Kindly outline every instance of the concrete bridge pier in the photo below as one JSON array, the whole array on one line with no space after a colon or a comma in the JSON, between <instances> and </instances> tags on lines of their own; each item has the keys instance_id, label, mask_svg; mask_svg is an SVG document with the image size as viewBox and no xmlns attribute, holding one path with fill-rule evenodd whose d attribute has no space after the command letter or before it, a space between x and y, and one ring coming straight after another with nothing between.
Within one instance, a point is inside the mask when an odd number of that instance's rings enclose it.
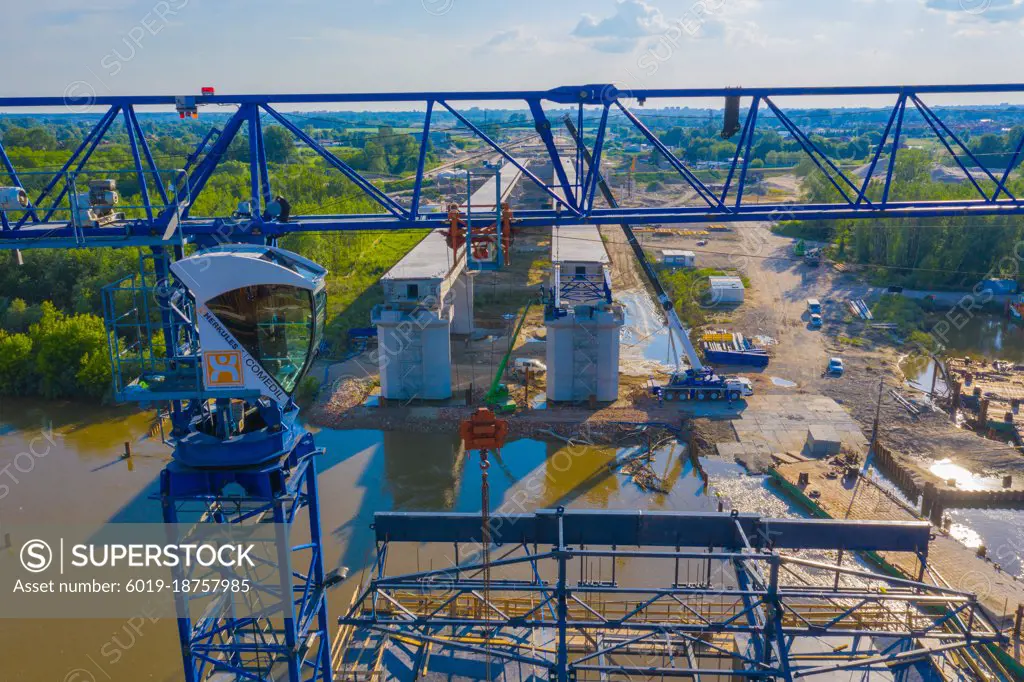
<instances>
[{"instance_id":1,"label":"concrete bridge pier","mask_svg":"<svg viewBox=\"0 0 1024 682\"><path fill-rule=\"evenodd\" d=\"M545 311L547 374L547 397L549 401L586 401L611 402L618 398L620 330L624 323L624 313L621 306L612 302L609 257L596 227L591 224L552 227L552 256L553 270L551 288L554 299Z\"/></svg>"},{"instance_id":2,"label":"concrete bridge pier","mask_svg":"<svg viewBox=\"0 0 1024 682\"><path fill-rule=\"evenodd\" d=\"M466 269L454 280L450 291L452 316L451 321L451 333L467 335L474 331L474 277L470 270Z\"/></svg>"}]
</instances>

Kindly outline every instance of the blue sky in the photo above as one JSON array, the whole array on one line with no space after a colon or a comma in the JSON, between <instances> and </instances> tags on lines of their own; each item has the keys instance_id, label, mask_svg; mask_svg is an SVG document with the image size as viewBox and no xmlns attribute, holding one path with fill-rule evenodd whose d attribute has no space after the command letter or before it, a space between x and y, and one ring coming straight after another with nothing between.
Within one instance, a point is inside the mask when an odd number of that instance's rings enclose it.
<instances>
[{"instance_id":1,"label":"blue sky","mask_svg":"<svg viewBox=\"0 0 1024 682\"><path fill-rule=\"evenodd\" d=\"M814 85L945 82L1008 82L1024 80L1019 70L1024 50L1024 0L335 0L91 0L40 0L16 4L21 30L5 35L5 53L18 55L20 78L3 78L0 95L62 95L69 89L107 94L188 94L209 83L222 92L298 92L534 88L588 82L612 82L623 88L754 85Z\"/></svg>"}]
</instances>

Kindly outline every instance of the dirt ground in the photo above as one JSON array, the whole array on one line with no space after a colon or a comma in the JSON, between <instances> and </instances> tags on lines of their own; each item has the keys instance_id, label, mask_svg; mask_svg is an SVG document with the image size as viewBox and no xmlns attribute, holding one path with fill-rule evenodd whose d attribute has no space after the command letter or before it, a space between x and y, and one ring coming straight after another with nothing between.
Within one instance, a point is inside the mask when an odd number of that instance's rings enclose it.
<instances>
[{"instance_id":1,"label":"dirt ground","mask_svg":"<svg viewBox=\"0 0 1024 682\"><path fill-rule=\"evenodd\" d=\"M810 267L792 257L792 239L772 234L766 225L738 225L729 233L715 233L705 247L696 247L696 238L670 238L658 241L666 248L686 248L696 251L699 266L737 268L751 280L744 304L733 310L721 310L717 317L731 328L747 335L764 334L778 340L768 369L755 373L744 367L741 372L754 379L758 394L795 393L826 395L847 408L869 438L878 409L880 439L896 451L918 461L951 459L978 474L1024 473L1024 457L1017 450L956 427L945 413L932 410L921 395L907 389L898 365L901 354L887 331L870 329L865 322L851 319L845 304L851 290L861 286L854 276L826 266ZM805 299L813 297L822 301L824 324L820 331L809 328ZM915 417L891 397L889 390L894 388L924 409ZM823 375L829 357L842 357L846 370L842 378ZM794 382L794 387L781 386L773 378ZM859 339L860 347L841 341L848 338Z\"/></svg>"}]
</instances>

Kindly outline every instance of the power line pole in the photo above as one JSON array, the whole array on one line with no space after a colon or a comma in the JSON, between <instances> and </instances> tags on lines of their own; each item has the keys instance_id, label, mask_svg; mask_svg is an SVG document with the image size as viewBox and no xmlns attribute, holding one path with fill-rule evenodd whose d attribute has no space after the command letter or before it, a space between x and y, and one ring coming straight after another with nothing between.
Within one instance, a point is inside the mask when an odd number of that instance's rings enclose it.
<instances>
[{"instance_id":1,"label":"power line pole","mask_svg":"<svg viewBox=\"0 0 1024 682\"><path fill-rule=\"evenodd\" d=\"M877 440L879 432L880 414L882 398L882 394L884 386L884 378L880 378L878 394L871 438L869 452L874 452L877 444Z\"/></svg>"}]
</instances>

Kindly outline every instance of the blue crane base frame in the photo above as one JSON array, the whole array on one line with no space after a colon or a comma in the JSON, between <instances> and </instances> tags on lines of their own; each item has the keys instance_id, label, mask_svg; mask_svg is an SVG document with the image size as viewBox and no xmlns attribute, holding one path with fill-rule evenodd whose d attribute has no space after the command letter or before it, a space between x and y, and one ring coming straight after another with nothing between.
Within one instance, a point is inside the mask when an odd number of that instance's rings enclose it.
<instances>
[{"instance_id":1,"label":"blue crane base frame","mask_svg":"<svg viewBox=\"0 0 1024 682\"><path fill-rule=\"evenodd\" d=\"M214 671L229 674L233 680L286 680L290 682L331 681L330 640L318 494L316 459L323 452L315 447L311 434L305 432L292 451L269 465L230 469L193 468L174 461L160 473L160 499L166 524L201 522L216 523L252 523L267 519L285 530L278 546L279 584L268 588L289 596L290 609L282 608L259 617L235 618L215 617L192 619L181 594L177 594L178 628L186 682L200 682ZM301 509L308 526L300 529L296 520Z\"/></svg>"}]
</instances>

